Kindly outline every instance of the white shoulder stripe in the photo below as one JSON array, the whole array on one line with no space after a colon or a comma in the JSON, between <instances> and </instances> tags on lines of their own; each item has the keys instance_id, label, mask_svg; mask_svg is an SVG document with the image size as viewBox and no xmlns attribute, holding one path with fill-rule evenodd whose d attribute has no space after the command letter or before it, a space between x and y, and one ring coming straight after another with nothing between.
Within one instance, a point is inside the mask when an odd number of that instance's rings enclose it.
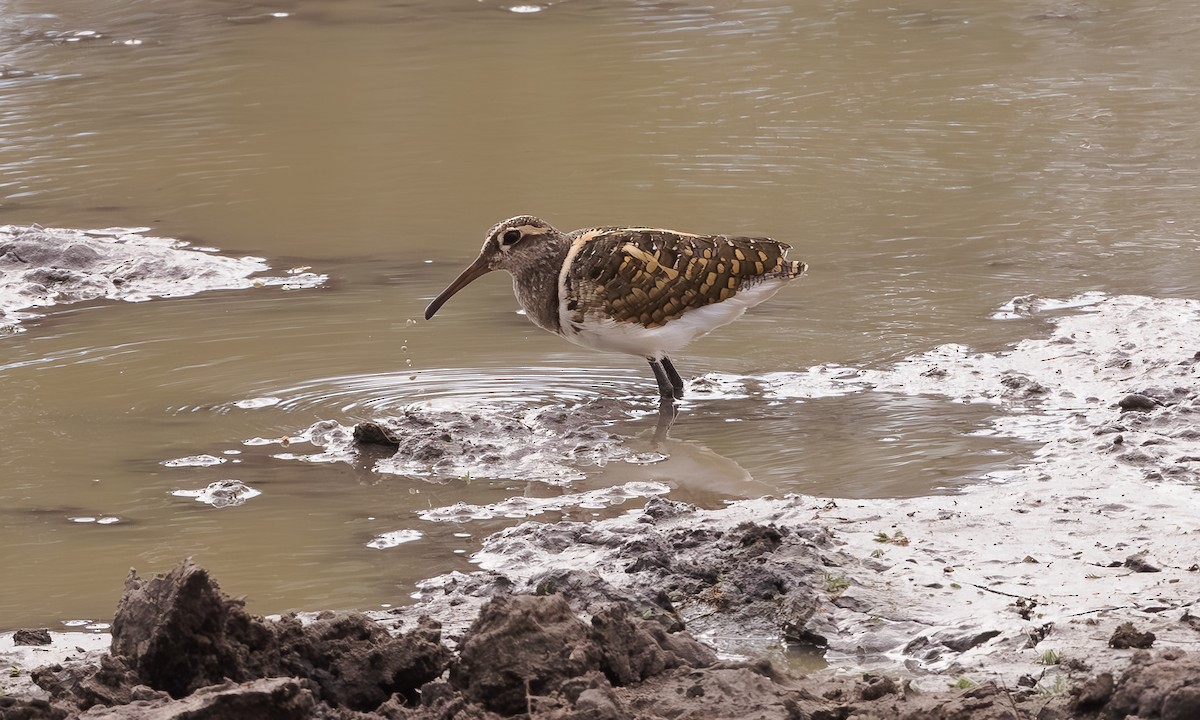
<instances>
[{"instance_id":1,"label":"white shoulder stripe","mask_svg":"<svg viewBox=\"0 0 1200 720\"><path fill-rule=\"evenodd\" d=\"M575 258L586 243L603 234L601 230L592 230L581 235L573 241L563 262L558 278L558 293L559 303L558 312L560 333L567 333L571 331L569 314L567 308L569 296L567 284L567 279Z\"/></svg>"}]
</instances>

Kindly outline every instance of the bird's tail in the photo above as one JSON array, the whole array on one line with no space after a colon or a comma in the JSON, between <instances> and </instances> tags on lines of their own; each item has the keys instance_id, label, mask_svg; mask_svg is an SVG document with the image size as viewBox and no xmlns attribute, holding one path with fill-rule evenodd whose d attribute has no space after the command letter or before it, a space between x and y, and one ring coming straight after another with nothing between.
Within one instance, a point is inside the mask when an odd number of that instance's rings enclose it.
<instances>
[{"instance_id":1,"label":"bird's tail","mask_svg":"<svg viewBox=\"0 0 1200 720\"><path fill-rule=\"evenodd\" d=\"M793 261L783 261L781 265L781 274L788 278L794 278L802 275L808 270L808 264L802 261L797 260Z\"/></svg>"}]
</instances>

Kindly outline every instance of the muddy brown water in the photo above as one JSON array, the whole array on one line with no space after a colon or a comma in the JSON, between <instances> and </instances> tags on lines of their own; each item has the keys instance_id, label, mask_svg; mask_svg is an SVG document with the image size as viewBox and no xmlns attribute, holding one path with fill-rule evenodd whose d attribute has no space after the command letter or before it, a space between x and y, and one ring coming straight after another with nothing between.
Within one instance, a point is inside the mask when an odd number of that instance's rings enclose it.
<instances>
[{"instance_id":1,"label":"muddy brown water","mask_svg":"<svg viewBox=\"0 0 1200 720\"><path fill-rule=\"evenodd\" d=\"M511 3L471 0L403 2L60 1L0 0L0 222L71 227L144 226L226 252L267 257L277 269L308 265L332 277L326 288L289 292L269 287L141 303L97 303L55 309L0 343L0 555L0 629L109 618L128 567L159 572L190 554L258 612L402 604L418 578L471 566L467 557L481 537L513 520L440 525L415 519L418 509L615 486L648 471L620 462L584 469L587 478L564 490L522 480L428 482L349 465L278 459L279 448L246 442L295 434L319 419L353 422L440 397L471 403L569 404L601 396L624 404L611 429L636 445L653 430L650 370L634 358L591 354L539 331L516 313L507 278L486 277L452 300L432 323L420 320L421 309L473 256L492 222L533 212L563 228L626 223L783 238L812 266L809 277L676 359L686 377L718 372L754 376L830 363L871 368L952 341L989 351L1042 331L1036 320L994 321L994 309L1016 295L1063 297L1084 291L1194 297L1200 272L1196 230L1200 225L1200 25L1191 2L933 2ZM688 402L672 432L671 456L691 468L671 496L714 508L729 498L798 492L847 497L907 496L950 491L1027 456L1031 449L988 436L989 408L931 399L865 394L815 399L713 398ZM234 477L264 493L239 507L218 509L170 493ZM421 539L381 551L366 542L394 529L419 529ZM212 468L163 464L204 453L227 461ZM616 509L555 512L538 519L592 518Z\"/></svg>"}]
</instances>

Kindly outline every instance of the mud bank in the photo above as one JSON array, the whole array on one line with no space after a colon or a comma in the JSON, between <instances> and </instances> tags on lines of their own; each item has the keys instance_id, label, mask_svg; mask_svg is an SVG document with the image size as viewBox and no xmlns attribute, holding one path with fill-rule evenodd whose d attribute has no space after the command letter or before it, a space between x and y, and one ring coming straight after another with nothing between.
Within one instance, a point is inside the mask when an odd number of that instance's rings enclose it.
<instances>
[{"instance_id":1,"label":"mud bank","mask_svg":"<svg viewBox=\"0 0 1200 720\"><path fill-rule=\"evenodd\" d=\"M766 661L722 661L713 650L690 635L664 592L638 601L586 598L566 584L534 594L501 594L487 601L451 651L443 641L441 624L424 616L394 635L361 613L323 613L303 622L296 615L270 620L248 615L241 601L225 595L203 569L186 562L167 574L146 581L131 573L114 619L111 649L107 654L49 664L28 674L33 685L0 698L0 718L103 718L116 719L219 718L474 719L517 717L590 720L634 718L996 718L1138 717L1182 720L1200 714L1200 657L1179 651L1137 652L1119 675L1104 673L1053 693L989 683L955 691L918 692L908 680L886 673L797 677ZM768 552L777 537L749 527L736 542Z\"/></svg>"},{"instance_id":2,"label":"mud bank","mask_svg":"<svg viewBox=\"0 0 1200 720\"><path fill-rule=\"evenodd\" d=\"M21 322L38 316L28 309L100 299L135 301L189 295L209 290L246 288L258 285L309 287L323 283L327 277L296 268L281 276L260 275L270 268L264 259L253 257L225 257L210 249L192 247L184 241L144 235L151 228L115 228L84 230L5 225L0 226L0 333L20 332Z\"/></svg>"}]
</instances>

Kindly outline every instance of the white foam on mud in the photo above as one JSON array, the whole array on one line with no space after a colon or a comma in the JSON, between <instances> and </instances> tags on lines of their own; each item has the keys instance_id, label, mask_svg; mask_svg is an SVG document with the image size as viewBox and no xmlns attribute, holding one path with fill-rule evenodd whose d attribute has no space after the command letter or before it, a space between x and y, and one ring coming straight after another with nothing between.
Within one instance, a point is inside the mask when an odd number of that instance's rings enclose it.
<instances>
[{"instance_id":1,"label":"white foam on mud","mask_svg":"<svg viewBox=\"0 0 1200 720\"><path fill-rule=\"evenodd\" d=\"M206 467L218 465L228 462L227 459L207 454L202 454L191 456L162 461L160 464L167 467Z\"/></svg>"},{"instance_id":2,"label":"white foam on mud","mask_svg":"<svg viewBox=\"0 0 1200 720\"><path fill-rule=\"evenodd\" d=\"M1083 308L1100 303L1107 297L1104 293L1097 291L1090 291L1065 299L1044 298L1034 295L1021 296L1015 298L999 308L991 315L991 319L1002 320L1016 319L1058 310Z\"/></svg>"},{"instance_id":3,"label":"white foam on mud","mask_svg":"<svg viewBox=\"0 0 1200 720\"><path fill-rule=\"evenodd\" d=\"M537 516L550 512L557 512L570 508L594 509L598 510L622 504L631 499L667 495L672 489L664 483L635 481L616 486L546 498L517 496L486 505L473 505L462 502L417 512L420 519L432 522L463 522L501 518L520 519Z\"/></svg>"},{"instance_id":4,"label":"white foam on mud","mask_svg":"<svg viewBox=\"0 0 1200 720\"><path fill-rule=\"evenodd\" d=\"M770 398L779 399L806 399L843 396L850 393L862 391L866 387L861 370L836 364L821 364L799 373L779 372L768 373L762 377L765 395Z\"/></svg>"},{"instance_id":5,"label":"white foam on mud","mask_svg":"<svg viewBox=\"0 0 1200 720\"><path fill-rule=\"evenodd\" d=\"M713 400L722 399L741 399L749 396L749 391L745 384L748 377L725 373L711 372L686 382L686 396L695 399Z\"/></svg>"},{"instance_id":6,"label":"white foam on mud","mask_svg":"<svg viewBox=\"0 0 1200 720\"><path fill-rule=\"evenodd\" d=\"M1038 299L1037 307L1048 309L1087 308L1084 313L1049 319L1054 326L1050 338L1026 339L1007 352L979 353L962 344L946 344L882 370L857 370L838 366L826 373L823 366L803 373L773 373L766 377L775 394L781 397L813 397L824 389L852 391L871 390L898 394L942 396L957 402L1003 405L1006 416L998 418L994 427L1003 434L1022 439L1047 440L1048 424L1064 435L1069 426L1059 424L1062 414L1081 413L1086 420L1106 411L1123 396L1147 385L1194 383L1195 368L1179 365L1200 349L1199 305L1195 300L1154 299L1130 296L1106 298L1094 292L1063 300ZM814 376L828 378L828 385L814 384Z\"/></svg>"},{"instance_id":7,"label":"white foam on mud","mask_svg":"<svg viewBox=\"0 0 1200 720\"><path fill-rule=\"evenodd\" d=\"M72 516L67 518L72 522L84 524L94 523L100 525L111 525L121 523L121 518L109 515L103 516L95 516L85 515L83 516Z\"/></svg>"},{"instance_id":8,"label":"white foam on mud","mask_svg":"<svg viewBox=\"0 0 1200 720\"><path fill-rule=\"evenodd\" d=\"M233 507L242 505L248 500L261 495L261 491L246 485L238 480L222 480L211 483L203 489L182 489L174 490L170 494L174 496L192 498L199 502L218 508Z\"/></svg>"},{"instance_id":9,"label":"white foam on mud","mask_svg":"<svg viewBox=\"0 0 1200 720\"><path fill-rule=\"evenodd\" d=\"M139 302L156 298L185 296L216 289L239 289L260 286L278 286L288 289L322 285L328 277L298 268L281 277L259 275L270 268L265 260L257 257L229 257L189 246L186 241L145 235L149 228L111 228L88 230L5 225L0 226L0 332L20 332L19 322L37 316L26 310L97 299Z\"/></svg>"},{"instance_id":10,"label":"white foam on mud","mask_svg":"<svg viewBox=\"0 0 1200 720\"><path fill-rule=\"evenodd\" d=\"M367 543L366 546L376 549L387 549L411 542L419 540L425 536L419 530L407 529L401 529L380 534Z\"/></svg>"},{"instance_id":11,"label":"white foam on mud","mask_svg":"<svg viewBox=\"0 0 1200 720\"><path fill-rule=\"evenodd\" d=\"M373 468L376 472L419 478L434 482L517 479L560 486L585 478L584 467L597 467L632 455L620 439L603 428L613 407L600 400L568 408L552 406L530 408L513 405L474 405L463 410L425 404L412 405L400 415L376 419L375 423L397 440L390 455L375 460ZM318 421L292 440L304 440L321 448L321 452L309 454L285 453L274 457L312 462L355 462L362 450L354 438L354 428L334 421Z\"/></svg>"},{"instance_id":12,"label":"white foam on mud","mask_svg":"<svg viewBox=\"0 0 1200 720\"><path fill-rule=\"evenodd\" d=\"M258 409L275 406L281 402L281 398L270 396L248 398L230 403L234 406L243 409Z\"/></svg>"}]
</instances>

